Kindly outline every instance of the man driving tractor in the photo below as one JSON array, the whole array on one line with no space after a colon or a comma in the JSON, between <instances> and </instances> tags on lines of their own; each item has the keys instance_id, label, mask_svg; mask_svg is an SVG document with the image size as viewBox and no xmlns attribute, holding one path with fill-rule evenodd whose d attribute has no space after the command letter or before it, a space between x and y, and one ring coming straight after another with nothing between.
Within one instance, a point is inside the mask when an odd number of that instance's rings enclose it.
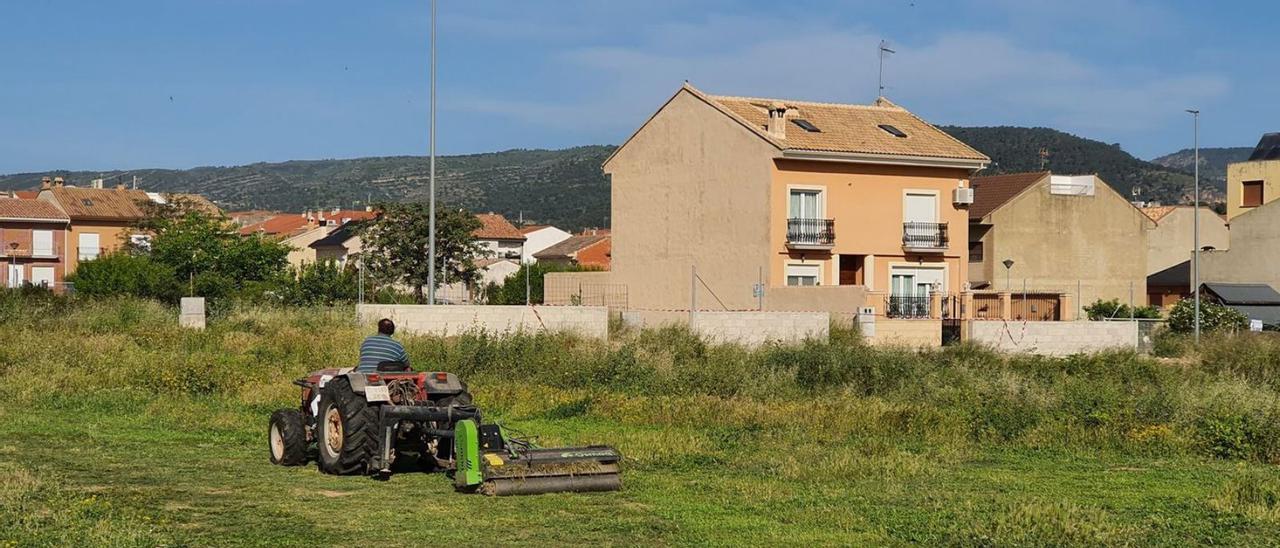
<instances>
[{"instance_id":1,"label":"man driving tractor","mask_svg":"<svg viewBox=\"0 0 1280 548\"><path fill-rule=\"evenodd\" d=\"M410 360L402 344L391 337L395 332L396 326L392 320L385 318L378 320L377 333L366 338L361 345L357 371L364 373L376 372L378 364L385 362L399 362L409 367Z\"/></svg>"}]
</instances>

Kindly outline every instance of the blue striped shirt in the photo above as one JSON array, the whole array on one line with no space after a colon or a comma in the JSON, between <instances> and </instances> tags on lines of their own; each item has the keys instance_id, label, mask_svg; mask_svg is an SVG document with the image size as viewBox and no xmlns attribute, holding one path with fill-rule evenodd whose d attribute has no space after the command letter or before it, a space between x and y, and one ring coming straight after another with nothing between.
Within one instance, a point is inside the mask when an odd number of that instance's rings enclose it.
<instances>
[{"instance_id":1,"label":"blue striped shirt","mask_svg":"<svg viewBox=\"0 0 1280 548\"><path fill-rule=\"evenodd\" d=\"M409 358L402 344L388 336L379 333L368 337L364 340L360 348L360 358L357 370L361 372L375 372L379 363L389 361L398 361L409 365Z\"/></svg>"}]
</instances>

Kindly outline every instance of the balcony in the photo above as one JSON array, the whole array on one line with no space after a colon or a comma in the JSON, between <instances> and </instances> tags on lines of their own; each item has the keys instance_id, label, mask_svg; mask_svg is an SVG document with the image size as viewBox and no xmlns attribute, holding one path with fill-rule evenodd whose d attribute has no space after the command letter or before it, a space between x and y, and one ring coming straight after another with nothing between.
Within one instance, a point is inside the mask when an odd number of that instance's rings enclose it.
<instances>
[{"instance_id":1,"label":"balcony","mask_svg":"<svg viewBox=\"0 0 1280 548\"><path fill-rule=\"evenodd\" d=\"M834 220L826 219L790 218L787 222L787 247L796 250L830 250L834 245Z\"/></svg>"},{"instance_id":2,"label":"balcony","mask_svg":"<svg viewBox=\"0 0 1280 548\"><path fill-rule=\"evenodd\" d=\"M948 246L948 238L947 223L905 222L903 226L903 251L911 253L927 253L934 254L946 252Z\"/></svg>"},{"instance_id":3,"label":"balcony","mask_svg":"<svg viewBox=\"0 0 1280 548\"><path fill-rule=\"evenodd\" d=\"M60 255L56 246L51 247L33 248L29 242L7 242L0 245L0 257L7 258L57 259Z\"/></svg>"}]
</instances>

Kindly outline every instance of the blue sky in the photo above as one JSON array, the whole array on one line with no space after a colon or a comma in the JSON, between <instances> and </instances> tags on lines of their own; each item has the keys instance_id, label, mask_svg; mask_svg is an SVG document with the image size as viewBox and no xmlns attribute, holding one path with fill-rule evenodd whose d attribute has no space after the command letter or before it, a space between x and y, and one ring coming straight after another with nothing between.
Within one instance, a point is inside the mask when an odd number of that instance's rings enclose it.
<instances>
[{"instance_id":1,"label":"blue sky","mask_svg":"<svg viewBox=\"0 0 1280 548\"><path fill-rule=\"evenodd\" d=\"M1265 131L1280 130L1280 73L1271 54L1280 3L1105 0L818 1L647 0L643 2L590 0L440 0L438 152L447 154L620 142L686 79L709 93L866 103L876 96L876 43L887 38L898 52L885 67L889 97L937 124L1047 126L1110 142L1146 159L1190 145L1191 123L1183 108L1201 108L1203 146L1252 146ZM275 0L3 1L0 22L0 173L57 169L114 169L244 164L250 162L426 153L427 147L428 1Z\"/></svg>"}]
</instances>

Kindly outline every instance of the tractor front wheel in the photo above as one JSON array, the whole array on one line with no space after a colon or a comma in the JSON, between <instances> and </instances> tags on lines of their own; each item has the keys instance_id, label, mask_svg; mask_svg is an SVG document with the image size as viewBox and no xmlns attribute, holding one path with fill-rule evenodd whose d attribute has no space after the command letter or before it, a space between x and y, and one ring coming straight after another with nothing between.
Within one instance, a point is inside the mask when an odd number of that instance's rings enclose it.
<instances>
[{"instance_id":1,"label":"tractor front wheel","mask_svg":"<svg viewBox=\"0 0 1280 548\"><path fill-rule=\"evenodd\" d=\"M347 379L339 378L328 382L322 392L314 429L318 447L319 467L325 473L342 475L366 473L371 458L378 449L377 430L377 413L375 408L368 405L364 397L353 392Z\"/></svg>"},{"instance_id":2,"label":"tractor front wheel","mask_svg":"<svg viewBox=\"0 0 1280 548\"><path fill-rule=\"evenodd\" d=\"M306 435L301 412L296 409L281 409L273 413L270 418L268 435L271 463L287 466L296 466L306 463Z\"/></svg>"}]
</instances>

